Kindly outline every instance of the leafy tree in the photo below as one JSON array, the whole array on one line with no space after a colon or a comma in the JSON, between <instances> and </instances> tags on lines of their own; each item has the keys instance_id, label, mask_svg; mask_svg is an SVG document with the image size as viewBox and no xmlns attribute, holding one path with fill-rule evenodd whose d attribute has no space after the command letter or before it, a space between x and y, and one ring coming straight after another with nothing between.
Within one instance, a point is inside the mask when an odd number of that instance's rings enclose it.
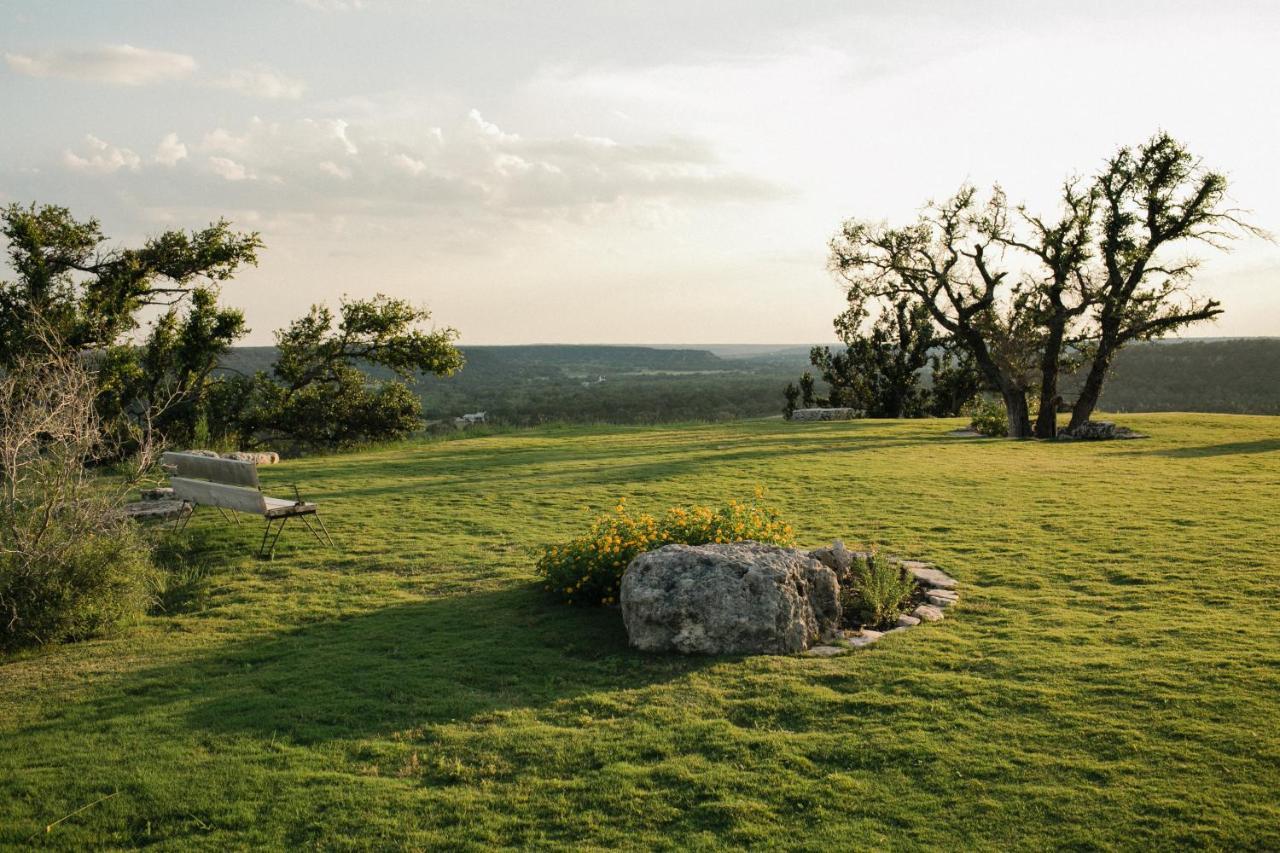
<instances>
[{"instance_id":1,"label":"leafy tree","mask_svg":"<svg viewBox=\"0 0 1280 853\"><path fill-rule=\"evenodd\" d=\"M830 244L830 267L844 281L851 307L878 302L892 306L905 297L923 307L929 318L960 346L968 350L985 383L1000 392L1009 416L1009 436L1030 437L1031 431L1027 394L1034 388L1039 338L1024 287L1006 284L1007 270L996 270L987 252L996 241L982 223L991 205L980 205L974 187L966 186L942 203L930 203L914 224L896 228L854 219L846 221Z\"/></svg>"},{"instance_id":2,"label":"leafy tree","mask_svg":"<svg viewBox=\"0 0 1280 853\"><path fill-rule=\"evenodd\" d=\"M800 392L798 387L793 383L788 383L784 390L785 404L783 414L785 419L790 419L797 407Z\"/></svg>"},{"instance_id":3,"label":"leafy tree","mask_svg":"<svg viewBox=\"0 0 1280 853\"><path fill-rule=\"evenodd\" d=\"M929 391L928 414L937 417L953 417L959 415L966 404L983 389L982 378L975 366L971 354L962 347L958 347L949 341L944 341L942 352L931 357L931 386Z\"/></svg>"},{"instance_id":4,"label":"leafy tree","mask_svg":"<svg viewBox=\"0 0 1280 853\"><path fill-rule=\"evenodd\" d=\"M285 440L308 446L334 447L402 437L421 426L421 401L405 383L418 371L441 376L453 374L463 365L462 354L452 345L458 334L452 329L426 331L418 327L430 318L430 313L401 300L379 295L371 299L343 301L338 319L327 307L318 305L276 335L278 355L271 373L261 372L251 379L231 380L228 388L218 394L217 429L238 432L241 441L248 444ZM377 382L364 371L371 365L390 369L398 379Z\"/></svg>"},{"instance_id":5,"label":"leafy tree","mask_svg":"<svg viewBox=\"0 0 1280 853\"><path fill-rule=\"evenodd\" d=\"M0 366L9 367L54 339L69 352L86 354L93 361L99 386L98 409L109 431L119 434L160 426L155 420L174 428L192 425L217 358L246 331L241 312L217 306L218 286L247 264L254 265L262 242L256 233L235 233L223 219L198 232L168 231L148 239L138 248L110 247L96 219L78 220L64 207L11 204L0 212L0 230L4 235L13 278L0 281ZM145 308L165 309L151 327L141 347L130 342Z\"/></svg>"},{"instance_id":6,"label":"leafy tree","mask_svg":"<svg viewBox=\"0 0 1280 853\"><path fill-rule=\"evenodd\" d=\"M1096 251L1101 267L1093 295L1094 311L1086 349L1092 361L1071 414L1071 429L1087 421L1095 409L1115 354L1128 342L1154 339L1219 315L1223 310L1217 300L1192 294L1189 287L1200 261L1194 258L1170 259L1170 249L1197 243L1225 250L1229 241L1243 234L1268 236L1242 220L1240 212L1227 206L1228 181L1224 173L1209 170L1183 145L1164 132L1135 148L1122 148L1107 163L1097 182L1101 219Z\"/></svg>"}]
</instances>

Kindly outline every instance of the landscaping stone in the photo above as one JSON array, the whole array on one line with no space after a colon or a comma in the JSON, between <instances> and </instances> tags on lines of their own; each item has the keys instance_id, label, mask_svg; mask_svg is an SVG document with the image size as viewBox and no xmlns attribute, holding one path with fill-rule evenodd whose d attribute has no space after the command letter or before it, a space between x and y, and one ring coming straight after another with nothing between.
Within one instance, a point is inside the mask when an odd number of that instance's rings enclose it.
<instances>
[{"instance_id":1,"label":"landscaping stone","mask_svg":"<svg viewBox=\"0 0 1280 853\"><path fill-rule=\"evenodd\" d=\"M886 632L876 631L864 628L861 632L847 637L846 641L852 648L859 648L869 645L879 640Z\"/></svg>"},{"instance_id":2,"label":"landscaping stone","mask_svg":"<svg viewBox=\"0 0 1280 853\"><path fill-rule=\"evenodd\" d=\"M828 645L818 645L810 648L804 652L805 655L816 657L832 657L847 653L849 649L841 647Z\"/></svg>"},{"instance_id":3,"label":"landscaping stone","mask_svg":"<svg viewBox=\"0 0 1280 853\"><path fill-rule=\"evenodd\" d=\"M928 622L941 621L944 617L943 611L939 607L931 605L919 605L913 610L911 615L922 621Z\"/></svg>"},{"instance_id":4,"label":"landscaping stone","mask_svg":"<svg viewBox=\"0 0 1280 853\"><path fill-rule=\"evenodd\" d=\"M216 451L200 449L190 449L181 452L188 454L213 458L219 458L219 455Z\"/></svg>"},{"instance_id":5,"label":"landscaping stone","mask_svg":"<svg viewBox=\"0 0 1280 853\"><path fill-rule=\"evenodd\" d=\"M920 585L931 588L954 589L957 583L955 579L926 563L918 561L905 560L900 563L915 579Z\"/></svg>"},{"instance_id":6,"label":"landscaping stone","mask_svg":"<svg viewBox=\"0 0 1280 853\"><path fill-rule=\"evenodd\" d=\"M858 409L839 407L833 408L811 408L797 409L792 412L791 421L829 421L857 419L863 417L863 411Z\"/></svg>"},{"instance_id":7,"label":"landscaping stone","mask_svg":"<svg viewBox=\"0 0 1280 853\"><path fill-rule=\"evenodd\" d=\"M897 618L896 628L907 628L916 626L920 624L921 620L917 617L906 614L902 614Z\"/></svg>"},{"instance_id":8,"label":"landscaping stone","mask_svg":"<svg viewBox=\"0 0 1280 853\"><path fill-rule=\"evenodd\" d=\"M944 608L948 607L958 601L958 596L945 594L946 591L940 590L931 590L926 593L926 599L929 605Z\"/></svg>"},{"instance_id":9,"label":"landscaping stone","mask_svg":"<svg viewBox=\"0 0 1280 853\"><path fill-rule=\"evenodd\" d=\"M834 540L831 545L816 549L809 552L809 556L817 560L828 568L835 572L838 578L844 578L850 570L855 559L854 553L849 551L841 540Z\"/></svg>"},{"instance_id":10,"label":"landscaping stone","mask_svg":"<svg viewBox=\"0 0 1280 853\"><path fill-rule=\"evenodd\" d=\"M148 489L141 491L141 501L151 501L170 500L174 499L175 493L173 488L169 487L159 487Z\"/></svg>"},{"instance_id":11,"label":"landscaping stone","mask_svg":"<svg viewBox=\"0 0 1280 853\"><path fill-rule=\"evenodd\" d=\"M266 451L255 452L251 451L236 451L222 454L222 458L237 461L250 462L260 465L278 464L279 460L279 453Z\"/></svg>"},{"instance_id":12,"label":"landscaping stone","mask_svg":"<svg viewBox=\"0 0 1280 853\"><path fill-rule=\"evenodd\" d=\"M621 581L621 609L631 645L644 651L672 651L689 654L792 654L806 650L814 642L835 636L841 618L836 574L803 551L749 542L696 546L670 545L639 555L627 568Z\"/></svg>"},{"instance_id":13,"label":"landscaping stone","mask_svg":"<svg viewBox=\"0 0 1280 853\"><path fill-rule=\"evenodd\" d=\"M187 509L186 505L182 500L168 499L166 500L146 500L126 504L123 508L124 513L129 517L138 520L159 520L174 519L184 514Z\"/></svg>"},{"instance_id":14,"label":"landscaping stone","mask_svg":"<svg viewBox=\"0 0 1280 853\"><path fill-rule=\"evenodd\" d=\"M1063 429L1057 437L1064 439L1087 440L1123 440L1143 438L1149 437L1128 428L1117 426L1114 422L1106 421L1086 421L1074 429Z\"/></svg>"}]
</instances>

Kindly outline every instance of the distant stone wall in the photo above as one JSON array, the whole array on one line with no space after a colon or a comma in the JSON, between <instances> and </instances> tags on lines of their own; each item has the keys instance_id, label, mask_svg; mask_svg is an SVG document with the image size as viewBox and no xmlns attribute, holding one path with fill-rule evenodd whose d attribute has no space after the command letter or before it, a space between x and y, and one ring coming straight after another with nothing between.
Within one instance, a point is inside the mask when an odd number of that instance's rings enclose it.
<instances>
[{"instance_id":1,"label":"distant stone wall","mask_svg":"<svg viewBox=\"0 0 1280 853\"><path fill-rule=\"evenodd\" d=\"M864 416L864 411L852 408L804 408L795 410L790 417L792 421L828 421L857 419Z\"/></svg>"}]
</instances>

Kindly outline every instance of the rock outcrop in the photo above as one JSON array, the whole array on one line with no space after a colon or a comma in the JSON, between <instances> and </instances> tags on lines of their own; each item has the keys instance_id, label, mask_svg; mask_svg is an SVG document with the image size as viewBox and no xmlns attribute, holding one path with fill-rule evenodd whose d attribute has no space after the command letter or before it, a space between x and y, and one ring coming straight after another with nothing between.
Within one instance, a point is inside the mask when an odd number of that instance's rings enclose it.
<instances>
[{"instance_id":1,"label":"rock outcrop","mask_svg":"<svg viewBox=\"0 0 1280 853\"><path fill-rule=\"evenodd\" d=\"M863 410L850 408L837 407L833 408L809 408L797 409L792 412L790 419L794 421L824 421L847 420L860 418L864 416Z\"/></svg>"},{"instance_id":2,"label":"rock outcrop","mask_svg":"<svg viewBox=\"0 0 1280 853\"><path fill-rule=\"evenodd\" d=\"M621 581L621 610L632 646L647 651L671 651L689 654L789 654L804 651L817 642L835 636L841 619L836 573L799 550L748 542L694 546L670 545L639 555L628 567Z\"/></svg>"}]
</instances>

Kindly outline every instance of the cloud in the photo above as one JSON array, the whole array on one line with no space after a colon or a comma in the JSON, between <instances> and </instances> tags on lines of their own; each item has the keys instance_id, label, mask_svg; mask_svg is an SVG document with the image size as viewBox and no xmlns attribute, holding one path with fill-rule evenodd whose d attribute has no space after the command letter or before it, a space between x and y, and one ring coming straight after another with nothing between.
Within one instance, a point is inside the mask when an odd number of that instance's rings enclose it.
<instances>
[{"instance_id":1,"label":"cloud","mask_svg":"<svg viewBox=\"0 0 1280 853\"><path fill-rule=\"evenodd\" d=\"M247 170L245 166L229 158L217 156L211 156L207 161L211 171L228 181L242 181L248 179L253 179L253 175Z\"/></svg>"},{"instance_id":2,"label":"cloud","mask_svg":"<svg viewBox=\"0 0 1280 853\"><path fill-rule=\"evenodd\" d=\"M187 146L181 142L176 133L171 132L164 137L159 144L153 157L154 162L167 166L173 166L188 156Z\"/></svg>"},{"instance_id":3,"label":"cloud","mask_svg":"<svg viewBox=\"0 0 1280 853\"><path fill-rule=\"evenodd\" d=\"M9 67L17 73L34 77L71 79L134 86L144 85L180 79L189 75L196 69L196 61L189 55L134 47L126 44L76 50L57 51L38 54L4 54Z\"/></svg>"},{"instance_id":4,"label":"cloud","mask_svg":"<svg viewBox=\"0 0 1280 853\"><path fill-rule=\"evenodd\" d=\"M306 89L305 83L266 66L258 65L233 71L213 82L214 87L231 90L247 96L269 99L299 99Z\"/></svg>"},{"instance_id":5,"label":"cloud","mask_svg":"<svg viewBox=\"0 0 1280 853\"><path fill-rule=\"evenodd\" d=\"M141 158L130 149L113 146L89 133L85 141L88 150L83 156L68 149L64 151L63 160L70 169L96 174L109 174L124 169L136 171L140 168Z\"/></svg>"},{"instance_id":6,"label":"cloud","mask_svg":"<svg viewBox=\"0 0 1280 853\"><path fill-rule=\"evenodd\" d=\"M175 132L164 136L152 159L166 167L163 179L140 176L132 189L138 204L163 209L196 197L213 209L258 209L268 216L375 217L383 221L436 219L447 229L517 221L540 228L557 221L580 221L616 213L641 221L665 221L661 210L725 202L775 200L786 192L772 183L728 167L704 140L680 137L640 142L586 135L531 135L513 132L475 111L462 112L444 128L421 121L327 118L270 121L255 117L239 127L213 127L195 141L182 141ZM75 154L75 167L103 172L138 168L136 154L96 142L87 154Z\"/></svg>"}]
</instances>

